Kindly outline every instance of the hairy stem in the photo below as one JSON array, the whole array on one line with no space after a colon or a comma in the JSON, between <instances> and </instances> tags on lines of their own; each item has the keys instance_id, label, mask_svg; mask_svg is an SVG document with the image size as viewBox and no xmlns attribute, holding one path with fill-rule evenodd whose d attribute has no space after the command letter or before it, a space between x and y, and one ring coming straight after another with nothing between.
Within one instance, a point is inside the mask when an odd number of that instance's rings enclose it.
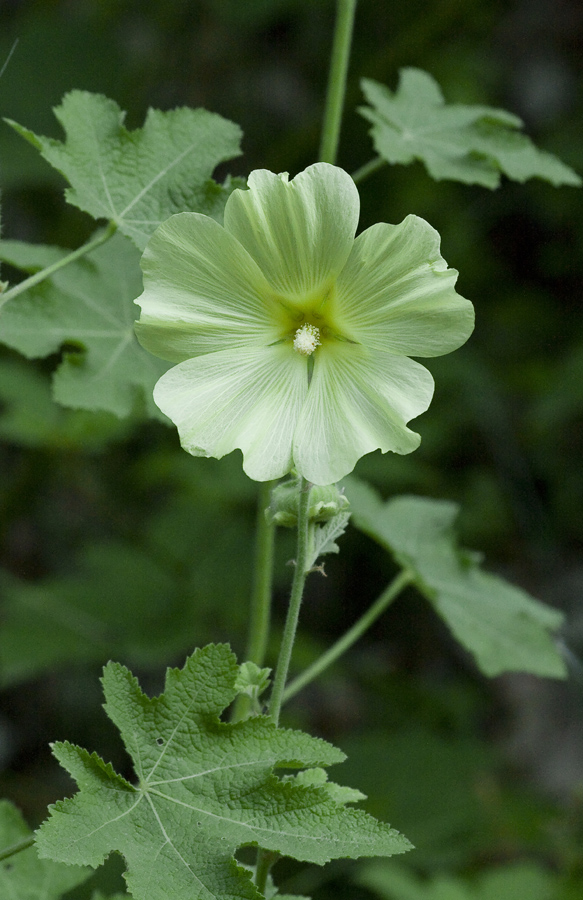
<instances>
[{"instance_id":1,"label":"hairy stem","mask_svg":"<svg viewBox=\"0 0 583 900\"><path fill-rule=\"evenodd\" d=\"M337 7L336 21L331 58L325 110L321 139L319 161L335 164L336 160L346 88L346 83L356 6L356 0L338 0Z\"/></svg>"},{"instance_id":2,"label":"hairy stem","mask_svg":"<svg viewBox=\"0 0 583 900\"><path fill-rule=\"evenodd\" d=\"M0 296L0 307L10 300L43 281L65 266L86 255L110 239L116 231L117 227L115 223L110 222L106 228L95 237L77 249L51 265L35 273L8 290Z\"/></svg>"},{"instance_id":3,"label":"hairy stem","mask_svg":"<svg viewBox=\"0 0 583 900\"><path fill-rule=\"evenodd\" d=\"M286 702L317 677L351 647L378 618L405 587L412 582L413 575L407 570L402 570L372 605L342 637L337 641L320 657L300 675L291 682L284 691L282 703Z\"/></svg>"},{"instance_id":4,"label":"hairy stem","mask_svg":"<svg viewBox=\"0 0 583 900\"><path fill-rule=\"evenodd\" d=\"M297 550L294 575L290 597L290 601L276 669L270 702L269 713L272 723L278 725L283 696L297 628L304 586L307 574L307 566L309 543L309 497L311 485L302 477L300 483L300 493L297 529Z\"/></svg>"}]
</instances>

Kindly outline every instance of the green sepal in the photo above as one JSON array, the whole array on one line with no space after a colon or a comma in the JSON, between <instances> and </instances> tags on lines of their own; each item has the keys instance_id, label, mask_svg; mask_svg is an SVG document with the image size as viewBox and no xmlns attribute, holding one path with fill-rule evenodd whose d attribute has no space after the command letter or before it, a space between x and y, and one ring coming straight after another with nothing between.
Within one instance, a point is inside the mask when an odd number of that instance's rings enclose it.
<instances>
[{"instance_id":1,"label":"green sepal","mask_svg":"<svg viewBox=\"0 0 583 900\"><path fill-rule=\"evenodd\" d=\"M297 525L299 509L299 497L301 481L297 476L275 486L272 492L270 505L265 511L266 518L271 523L284 527L295 528ZM309 520L316 523L325 523L340 513L348 510L349 502L342 489L334 484L329 485L312 485L310 489L308 516Z\"/></svg>"}]
</instances>

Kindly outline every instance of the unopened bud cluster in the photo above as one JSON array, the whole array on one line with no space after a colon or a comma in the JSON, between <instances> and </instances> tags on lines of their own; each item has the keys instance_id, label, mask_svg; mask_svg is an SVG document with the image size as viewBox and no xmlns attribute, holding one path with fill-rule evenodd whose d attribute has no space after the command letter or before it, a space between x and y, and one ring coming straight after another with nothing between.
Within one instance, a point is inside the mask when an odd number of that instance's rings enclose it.
<instances>
[{"instance_id":1,"label":"unopened bud cluster","mask_svg":"<svg viewBox=\"0 0 583 900\"><path fill-rule=\"evenodd\" d=\"M295 477L276 486L273 491L270 505L265 511L268 521L280 526L294 528L297 524L299 507L300 485L300 479ZM347 510L349 502L343 491L336 484L323 486L313 485L310 491L308 514L310 521L317 523L323 523L328 521L338 514Z\"/></svg>"}]
</instances>

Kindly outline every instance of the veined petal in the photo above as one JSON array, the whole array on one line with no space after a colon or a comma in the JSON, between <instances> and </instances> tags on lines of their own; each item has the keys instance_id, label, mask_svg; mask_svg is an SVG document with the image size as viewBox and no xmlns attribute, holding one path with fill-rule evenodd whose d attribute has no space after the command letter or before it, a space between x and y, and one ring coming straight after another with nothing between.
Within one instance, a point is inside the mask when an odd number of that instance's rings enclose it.
<instances>
[{"instance_id":1,"label":"veined petal","mask_svg":"<svg viewBox=\"0 0 583 900\"><path fill-rule=\"evenodd\" d=\"M360 457L379 448L384 452L391 450L402 455L411 452L420 444L420 436L406 427L406 422L425 411L430 404L434 385L431 374L421 365L407 358L380 351L368 353L361 347L348 344L328 345L316 360L307 399L302 411L295 434L293 452L294 464L300 474L315 484L328 484L336 482L351 472Z\"/></svg>"},{"instance_id":2,"label":"veined petal","mask_svg":"<svg viewBox=\"0 0 583 900\"><path fill-rule=\"evenodd\" d=\"M201 214L185 212L173 216L161 225L150 239L142 258L145 290L136 302L143 310L136 328L138 338L144 347L157 356L173 361L180 361L201 354L238 346L267 344L279 339L278 322L274 316L273 293L257 265L235 238L214 220Z\"/></svg>"},{"instance_id":3,"label":"veined petal","mask_svg":"<svg viewBox=\"0 0 583 900\"><path fill-rule=\"evenodd\" d=\"M276 175L266 170L256 170L249 175L247 191L235 190L227 201L224 217L225 229L235 236L257 263L273 288L286 296L306 295L326 287L342 269L350 253L359 217L359 195L352 178L340 168L324 163L319 163L309 167L289 182L287 173Z\"/></svg>"},{"instance_id":4,"label":"veined petal","mask_svg":"<svg viewBox=\"0 0 583 900\"><path fill-rule=\"evenodd\" d=\"M449 268L440 254L440 236L424 219L409 215L399 226L380 223L367 229L355 240L352 252L337 282L336 299L339 323L351 338L371 348L385 349L396 354L431 357L448 353L465 342L473 330L474 316L472 304L457 294L454 287L458 272Z\"/></svg>"},{"instance_id":5,"label":"veined petal","mask_svg":"<svg viewBox=\"0 0 583 900\"><path fill-rule=\"evenodd\" d=\"M308 388L306 360L293 352L287 343L269 347L255 348L246 347L209 354L184 361L164 374L154 389L154 400L162 411L178 426L182 447L193 455L220 458L237 448L242 450L244 457L243 469L254 480L263 481L282 477L292 469L292 439Z\"/></svg>"}]
</instances>

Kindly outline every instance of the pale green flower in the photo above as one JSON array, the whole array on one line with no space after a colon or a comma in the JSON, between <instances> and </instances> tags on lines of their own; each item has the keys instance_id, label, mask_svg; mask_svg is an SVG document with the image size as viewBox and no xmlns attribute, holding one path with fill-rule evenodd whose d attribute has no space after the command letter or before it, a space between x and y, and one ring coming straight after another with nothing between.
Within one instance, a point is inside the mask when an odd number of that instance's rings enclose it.
<instances>
[{"instance_id":1,"label":"pale green flower","mask_svg":"<svg viewBox=\"0 0 583 900\"><path fill-rule=\"evenodd\" d=\"M292 467L312 483L331 484L351 471L360 457L376 449L406 454L417 448L421 438L405 424L428 408L434 388L431 373L407 356L434 357L458 348L473 330L473 307L454 290L457 272L448 268L439 251L439 234L421 218L409 215L400 225L376 224L354 239L359 216L359 197L352 178L340 168L319 162L289 181L287 174L277 175L263 169L250 173L248 190L235 190L227 201L223 227L207 216L190 212L174 215L157 229L143 254L144 292L137 301L143 310L136 330L141 344L156 355L177 363L158 381L153 395L158 406L178 427L182 446L192 454L219 458L239 447L243 451L245 472L254 480L271 480L287 474Z\"/></svg>"}]
</instances>

